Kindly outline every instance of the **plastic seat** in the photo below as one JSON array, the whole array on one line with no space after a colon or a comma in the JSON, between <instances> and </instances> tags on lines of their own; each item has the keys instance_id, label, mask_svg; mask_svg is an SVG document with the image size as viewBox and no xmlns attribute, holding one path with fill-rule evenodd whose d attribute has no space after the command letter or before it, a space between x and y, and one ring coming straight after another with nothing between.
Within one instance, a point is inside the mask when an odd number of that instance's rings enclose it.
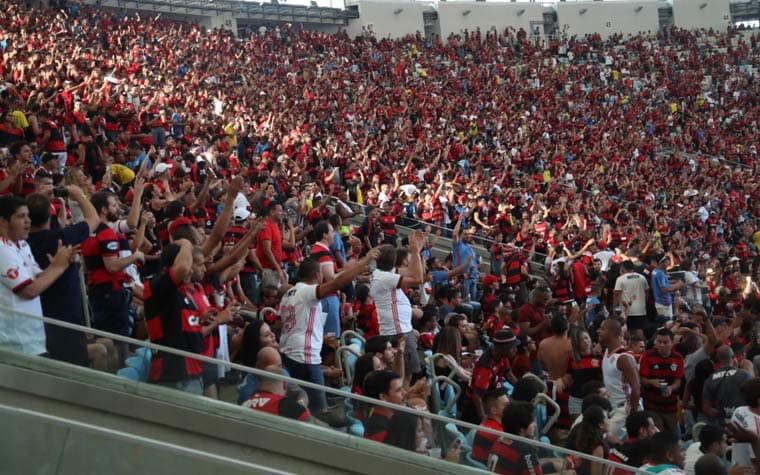
<instances>
[{"instance_id":1,"label":"plastic seat","mask_svg":"<svg viewBox=\"0 0 760 475\"><path fill-rule=\"evenodd\" d=\"M135 369L137 371L139 380L142 381L147 381L148 377L149 369L149 364L144 357L133 356L126 359L125 361L126 367Z\"/></svg>"},{"instance_id":2,"label":"plastic seat","mask_svg":"<svg viewBox=\"0 0 760 475\"><path fill-rule=\"evenodd\" d=\"M140 376L136 368L130 367L126 367L118 370L116 374L121 377L129 380L136 381L140 381Z\"/></svg>"},{"instance_id":3,"label":"plastic seat","mask_svg":"<svg viewBox=\"0 0 760 475\"><path fill-rule=\"evenodd\" d=\"M471 451L467 453L466 453L464 457L464 461L465 465L472 467L477 468L484 470L487 470L487 466L479 461L475 461L472 457L472 453Z\"/></svg>"}]
</instances>

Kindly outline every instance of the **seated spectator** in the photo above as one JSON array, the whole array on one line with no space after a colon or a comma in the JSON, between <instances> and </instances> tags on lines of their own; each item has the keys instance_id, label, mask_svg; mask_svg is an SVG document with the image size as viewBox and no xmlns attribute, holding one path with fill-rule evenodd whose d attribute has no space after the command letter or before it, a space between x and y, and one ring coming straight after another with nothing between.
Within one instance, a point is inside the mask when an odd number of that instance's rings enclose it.
<instances>
[{"instance_id":1,"label":"seated spectator","mask_svg":"<svg viewBox=\"0 0 760 475\"><path fill-rule=\"evenodd\" d=\"M754 433L760 436L760 378L754 378L743 383L740 388L741 392L745 399L747 405L737 408L734 412L730 422L736 425ZM750 444L742 442L738 442L733 445L732 452L732 463L744 466L751 466L752 461L758 458L758 454L755 452Z\"/></svg>"},{"instance_id":2,"label":"seated spectator","mask_svg":"<svg viewBox=\"0 0 760 475\"><path fill-rule=\"evenodd\" d=\"M276 339L268 324L262 320L255 320L246 326L242 333L239 350L236 357L237 362L244 366L260 368L257 360L261 349L268 348L279 349L279 344ZM242 404L243 401L247 400L256 389L257 380L254 374L246 374L238 388L238 404Z\"/></svg>"},{"instance_id":3,"label":"seated spectator","mask_svg":"<svg viewBox=\"0 0 760 475\"><path fill-rule=\"evenodd\" d=\"M606 411L594 404L583 412L583 421L574 429L576 433L571 442L568 448L576 451L589 454L599 458L606 458L609 450L607 445L606 436L609 426L609 422ZM602 474L603 470L603 465L583 459L578 467L576 465L576 473L580 475Z\"/></svg>"},{"instance_id":4,"label":"seated spectator","mask_svg":"<svg viewBox=\"0 0 760 475\"><path fill-rule=\"evenodd\" d=\"M265 376L259 375L259 382L257 391L250 396L243 404L244 407L269 413L274 415L287 417L301 421L309 421L311 416L308 409L293 398L288 396L288 383ZM285 376L285 372L282 368L275 366L269 366L263 369L273 374Z\"/></svg>"},{"instance_id":5,"label":"seated spectator","mask_svg":"<svg viewBox=\"0 0 760 475\"><path fill-rule=\"evenodd\" d=\"M519 441L515 441L502 437L493 444L487 464L489 471L503 475L524 474L539 475L543 473L542 466L538 458L538 451L534 446ZM505 433L532 439L536 437L536 428L535 411L532 404L527 402L513 401L508 404L503 412L501 424Z\"/></svg>"},{"instance_id":6,"label":"seated spectator","mask_svg":"<svg viewBox=\"0 0 760 475\"><path fill-rule=\"evenodd\" d=\"M732 465L725 457L728 445L725 430L721 427L710 424L706 424L699 430L698 437L698 441L693 442L688 448L685 454L684 465L684 471L686 475L694 475L696 462L705 454L711 454L720 458L725 469Z\"/></svg>"},{"instance_id":7,"label":"seated spectator","mask_svg":"<svg viewBox=\"0 0 760 475\"><path fill-rule=\"evenodd\" d=\"M406 396L402 378L399 374L392 371L384 370L370 372L364 380L363 391L365 396L386 402L400 405L404 403ZM381 406L374 406L369 409L365 422L365 430L364 437L373 440L380 442L384 442L386 437L391 417L393 416L394 410Z\"/></svg>"},{"instance_id":8,"label":"seated spectator","mask_svg":"<svg viewBox=\"0 0 760 475\"><path fill-rule=\"evenodd\" d=\"M626 429L628 436L623 444L611 447L609 452L608 459L612 461L631 466L637 467L643 464L644 453L647 449L645 445L652 436L658 432L657 428L652 417L645 411L637 411L628 415L626 419ZM626 475L629 473L620 469L614 469L612 475Z\"/></svg>"},{"instance_id":9,"label":"seated spectator","mask_svg":"<svg viewBox=\"0 0 760 475\"><path fill-rule=\"evenodd\" d=\"M483 400L486 418L480 425L496 431L503 432L503 428L501 424L502 417L504 410L509 403L509 399L503 389L497 389L493 391L485 394ZM478 431L475 435L472 450L472 459L481 463L486 464L494 442L498 439L497 435L488 432Z\"/></svg>"},{"instance_id":10,"label":"seated spectator","mask_svg":"<svg viewBox=\"0 0 760 475\"><path fill-rule=\"evenodd\" d=\"M659 432L652 437L649 446L649 451L645 458L645 463L640 468L645 471L664 475L683 475L683 466L685 455L678 436L672 433L666 432Z\"/></svg>"}]
</instances>

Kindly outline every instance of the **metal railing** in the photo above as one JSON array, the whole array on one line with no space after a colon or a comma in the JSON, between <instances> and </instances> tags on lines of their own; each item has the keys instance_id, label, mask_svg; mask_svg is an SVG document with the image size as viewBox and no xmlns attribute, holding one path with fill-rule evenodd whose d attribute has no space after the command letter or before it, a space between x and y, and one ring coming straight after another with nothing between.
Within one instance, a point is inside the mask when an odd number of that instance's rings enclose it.
<instances>
[{"instance_id":1,"label":"metal railing","mask_svg":"<svg viewBox=\"0 0 760 475\"><path fill-rule=\"evenodd\" d=\"M526 443L562 458L562 463L566 462L565 457L570 456L609 467L625 470L629 473L644 475L648 472L583 453L515 435L496 431L488 428L416 409L346 392L346 391L253 368L234 363L144 341L50 318L35 315L0 306L0 318L23 318L40 321L46 324L101 337L148 349L230 368L249 374L267 377L265 378L296 384L301 387L316 390L365 404L369 407L382 407L397 412L403 412L441 425L454 424L462 435L474 430L510 440ZM135 384L149 384L136 381Z\"/></svg>"}]
</instances>

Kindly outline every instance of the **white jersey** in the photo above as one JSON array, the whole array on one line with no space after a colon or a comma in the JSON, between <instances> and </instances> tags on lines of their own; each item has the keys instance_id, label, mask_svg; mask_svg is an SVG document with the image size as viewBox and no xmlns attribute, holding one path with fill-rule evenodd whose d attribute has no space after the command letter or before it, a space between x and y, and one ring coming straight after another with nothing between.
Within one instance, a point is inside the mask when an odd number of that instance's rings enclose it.
<instances>
[{"instance_id":1,"label":"white jersey","mask_svg":"<svg viewBox=\"0 0 760 475\"><path fill-rule=\"evenodd\" d=\"M400 286L402 276L396 273L376 269L371 276L370 294L375 302L378 318L380 335L394 335L411 332L412 328L412 311L410 302Z\"/></svg>"},{"instance_id":2,"label":"white jersey","mask_svg":"<svg viewBox=\"0 0 760 475\"><path fill-rule=\"evenodd\" d=\"M696 304L702 304L702 298L701 281L696 273L692 271L686 271L684 274L684 281L686 285L685 287L684 294L687 300L691 305Z\"/></svg>"},{"instance_id":3,"label":"white jersey","mask_svg":"<svg viewBox=\"0 0 760 475\"><path fill-rule=\"evenodd\" d=\"M41 301L39 296L32 299L27 299L20 296L16 293L30 284L42 271L33 256L27 241L14 242L0 237L0 296L0 320L0 347L14 351L32 355L38 355L46 353L46 342L44 325L41 321L28 318L14 314L14 310L42 317Z\"/></svg>"},{"instance_id":4,"label":"white jersey","mask_svg":"<svg viewBox=\"0 0 760 475\"><path fill-rule=\"evenodd\" d=\"M628 357L635 361L633 355L621 347L613 353L609 353L606 349L602 364L603 381L607 390L613 409L623 407L630 408L631 389L629 384L624 381L622 372L617 366L619 358L624 357Z\"/></svg>"},{"instance_id":5,"label":"white jersey","mask_svg":"<svg viewBox=\"0 0 760 475\"><path fill-rule=\"evenodd\" d=\"M603 250L594 254L594 259L599 259L601 262L601 271L605 271L605 272L609 270L609 265L611 258L615 256L615 252L607 250Z\"/></svg>"},{"instance_id":6,"label":"white jersey","mask_svg":"<svg viewBox=\"0 0 760 475\"><path fill-rule=\"evenodd\" d=\"M760 435L760 415L755 414L748 406L741 406L735 410L731 420L739 426L756 434ZM732 450L732 464L753 467L752 461L757 458L753 449L749 443L744 443L734 442Z\"/></svg>"},{"instance_id":7,"label":"white jersey","mask_svg":"<svg viewBox=\"0 0 760 475\"><path fill-rule=\"evenodd\" d=\"M616 279L614 291L622 291L620 298L622 303L624 300L629 306L627 314L630 316L645 316L647 312L646 309L646 293L649 287L647 280L644 276L635 272L630 272L620 276Z\"/></svg>"},{"instance_id":8,"label":"white jersey","mask_svg":"<svg viewBox=\"0 0 760 475\"><path fill-rule=\"evenodd\" d=\"M305 364L316 365L321 364L321 352L323 340L323 328L327 317L322 311L321 303L317 298L317 285L312 285L299 282L283 296L280 305L280 314L283 324L280 342L280 351L294 361Z\"/></svg>"}]
</instances>

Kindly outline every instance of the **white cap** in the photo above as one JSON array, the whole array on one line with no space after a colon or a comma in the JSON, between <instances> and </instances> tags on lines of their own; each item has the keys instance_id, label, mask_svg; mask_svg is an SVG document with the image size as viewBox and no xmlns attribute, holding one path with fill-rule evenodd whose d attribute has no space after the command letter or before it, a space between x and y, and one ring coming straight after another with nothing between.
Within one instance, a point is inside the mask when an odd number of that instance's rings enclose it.
<instances>
[{"instance_id":1,"label":"white cap","mask_svg":"<svg viewBox=\"0 0 760 475\"><path fill-rule=\"evenodd\" d=\"M247 219L251 214L246 208L236 208L233 213L234 219L236 221L243 221Z\"/></svg>"},{"instance_id":2,"label":"white cap","mask_svg":"<svg viewBox=\"0 0 760 475\"><path fill-rule=\"evenodd\" d=\"M168 163L160 163L156 166L155 173L157 174L161 174L165 172L173 167L173 165Z\"/></svg>"}]
</instances>

